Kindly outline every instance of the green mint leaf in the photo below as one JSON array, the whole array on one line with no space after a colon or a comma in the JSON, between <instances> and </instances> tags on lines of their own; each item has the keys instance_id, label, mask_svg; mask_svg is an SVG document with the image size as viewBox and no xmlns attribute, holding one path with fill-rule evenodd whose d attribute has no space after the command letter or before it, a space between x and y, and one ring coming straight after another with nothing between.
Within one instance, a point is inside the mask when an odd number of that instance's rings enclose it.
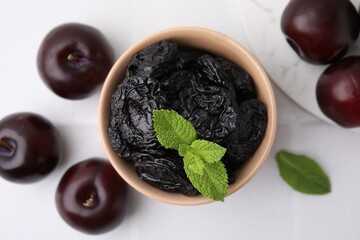
<instances>
[{"instance_id":1,"label":"green mint leaf","mask_svg":"<svg viewBox=\"0 0 360 240\"><path fill-rule=\"evenodd\" d=\"M220 161L210 164L203 162L201 158L194 156L190 155L190 157L184 156L184 168L187 175L190 181L197 190L204 196L217 201L224 201L224 198L227 193L228 189L228 176L224 164ZM201 166L202 170L198 171L199 166Z\"/></svg>"},{"instance_id":2,"label":"green mint leaf","mask_svg":"<svg viewBox=\"0 0 360 240\"><path fill-rule=\"evenodd\" d=\"M281 177L294 189L297 191L308 194L325 194L331 192L331 186L329 178L319 165L312 159L306 156L302 155L298 155L282 150L277 153L276 158L279 168Z\"/></svg>"},{"instance_id":3,"label":"green mint leaf","mask_svg":"<svg viewBox=\"0 0 360 240\"><path fill-rule=\"evenodd\" d=\"M192 149L192 153L202 158L205 162L210 163L214 163L220 161L221 159L224 155L227 149L223 147L213 142L212 142L205 140L195 140L191 145Z\"/></svg>"},{"instance_id":4,"label":"green mint leaf","mask_svg":"<svg viewBox=\"0 0 360 240\"><path fill-rule=\"evenodd\" d=\"M197 134L192 124L175 111L171 110L153 110L153 119L154 129L158 140L163 147L178 150L179 155L183 157L184 161L184 169L190 181L197 190L204 196L217 201L224 201L224 198L228 191L228 176L224 164L220 161L227 149L215 143L205 140L197 140Z\"/></svg>"},{"instance_id":5,"label":"green mint leaf","mask_svg":"<svg viewBox=\"0 0 360 240\"><path fill-rule=\"evenodd\" d=\"M184 156L184 162L186 162L188 163L187 168L188 168L188 172L191 172L200 176L203 176L204 174L204 169L206 168L205 164L199 157L195 155L190 154Z\"/></svg>"},{"instance_id":6,"label":"green mint leaf","mask_svg":"<svg viewBox=\"0 0 360 240\"><path fill-rule=\"evenodd\" d=\"M190 122L185 119L179 114L175 111L171 110L167 110L161 109L163 110L153 110L153 114L154 128L157 138L161 145L167 148L178 150L180 144L185 144L190 145L197 137L196 131Z\"/></svg>"},{"instance_id":7,"label":"green mint leaf","mask_svg":"<svg viewBox=\"0 0 360 240\"><path fill-rule=\"evenodd\" d=\"M188 155L191 148L192 147L186 144L180 144L178 150L178 152L180 156L185 157L185 155Z\"/></svg>"},{"instance_id":8,"label":"green mint leaf","mask_svg":"<svg viewBox=\"0 0 360 240\"><path fill-rule=\"evenodd\" d=\"M184 162L187 162L188 166L188 168L193 172L202 175L205 163L200 157L194 154L191 146L184 144L180 144L178 152L180 156L181 156L184 158Z\"/></svg>"}]
</instances>

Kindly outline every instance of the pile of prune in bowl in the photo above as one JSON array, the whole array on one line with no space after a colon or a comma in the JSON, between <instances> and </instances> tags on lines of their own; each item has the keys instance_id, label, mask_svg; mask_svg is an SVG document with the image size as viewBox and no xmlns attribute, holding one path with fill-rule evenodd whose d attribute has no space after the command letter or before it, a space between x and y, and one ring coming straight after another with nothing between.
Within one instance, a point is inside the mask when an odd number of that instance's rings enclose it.
<instances>
[{"instance_id":1,"label":"pile of prune in bowl","mask_svg":"<svg viewBox=\"0 0 360 240\"><path fill-rule=\"evenodd\" d=\"M232 193L245 184L255 173L265 160L273 142L275 131L276 113L275 102L270 83L262 68L253 57L236 42L221 34L206 29L196 28L176 28L157 33L136 44L120 57L108 75L101 93L99 115L102 140L110 160L118 172L132 187L148 196L164 202L183 205L191 205L210 202L210 200L201 196L189 181L183 169L183 161L176 151L166 149L160 145L156 138L153 126L152 111L158 109L171 109L176 111L193 125L201 139L209 140L227 148L226 154L222 160L228 172L230 185L228 194Z\"/></svg>"}]
</instances>

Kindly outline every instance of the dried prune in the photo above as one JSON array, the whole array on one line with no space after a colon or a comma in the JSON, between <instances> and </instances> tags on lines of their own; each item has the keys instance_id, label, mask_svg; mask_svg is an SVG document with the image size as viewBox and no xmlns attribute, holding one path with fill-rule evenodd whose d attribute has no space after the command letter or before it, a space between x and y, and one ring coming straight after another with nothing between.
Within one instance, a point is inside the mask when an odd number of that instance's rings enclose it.
<instances>
[{"instance_id":1,"label":"dried prune","mask_svg":"<svg viewBox=\"0 0 360 240\"><path fill-rule=\"evenodd\" d=\"M177 56L178 52L177 44L171 41L160 41L144 49L133 56L127 70L127 76L133 76L135 75L145 77L152 77L158 79L167 74L171 71L173 67L176 68L176 64L171 61Z\"/></svg>"},{"instance_id":2,"label":"dried prune","mask_svg":"<svg viewBox=\"0 0 360 240\"><path fill-rule=\"evenodd\" d=\"M234 64L227 60L219 57L220 58L216 58L223 70L228 76L228 77L232 83L235 90L238 103L240 103L245 100L249 99L253 99L257 98L257 95L254 83L252 78L251 75Z\"/></svg>"},{"instance_id":3,"label":"dried prune","mask_svg":"<svg viewBox=\"0 0 360 240\"><path fill-rule=\"evenodd\" d=\"M128 67L127 75L112 96L112 113L108 133L112 147L120 156L133 164L137 173L141 179L160 189L171 192L180 192L191 197L199 192L192 186L184 171L182 159L176 151L163 148L157 140L152 121L152 110L157 109L172 109L176 111L193 124L200 139L206 139L217 143L227 148L226 154L222 160L227 168L230 183L235 181L234 172L254 153L261 142L265 132L267 117L266 108L262 102L256 99L256 90L250 75L227 60L208 54L201 50L179 50L176 43L169 41L163 41L154 44L134 55Z\"/></svg>"},{"instance_id":4,"label":"dried prune","mask_svg":"<svg viewBox=\"0 0 360 240\"><path fill-rule=\"evenodd\" d=\"M241 164L252 156L260 144L264 136L266 128L267 122L267 113L265 105L260 101L256 99L250 99L241 103L239 107L240 112L238 124L235 132L230 137L227 142L226 146L227 150L226 155L224 159L224 163L231 172L237 169Z\"/></svg>"},{"instance_id":5,"label":"dried prune","mask_svg":"<svg viewBox=\"0 0 360 240\"><path fill-rule=\"evenodd\" d=\"M184 87L185 89L190 88L197 85L196 81L196 77L193 73L189 71L182 70L176 72L172 74L167 78L166 78L160 83L162 91L165 93L169 101L175 103L173 104L177 104L173 101L178 101L179 99L179 94Z\"/></svg>"},{"instance_id":6,"label":"dried prune","mask_svg":"<svg viewBox=\"0 0 360 240\"><path fill-rule=\"evenodd\" d=\"M215 86L207 86L205 87L192 87L181 91L179 98L179 108L174 110L179 112L182 116L192 123L198 134L199 138L213 141L221 144L226 136L235 130L236 126L237 116L236 110L233 105L236 104L229 96L227 91L223 88Z\"/></svg>"},{"instance_id":7,"label":"dried prune","mask_svg":"<svg viewBox=\"0 0 360 240\"><path fill-rule=\"evenodd\" d=\"M155 135L152 122L152 110L156 109L160 109L164 107L164 103L167 102L166 97L160 90L158 81L150 78L145 79L137 76L125 78L123 82L122 82L112 96L111 105L111 112L112 112L110 125L108 129L108 134L112 148L124 159L128 159L133 151L157 149L160 147Z\"/></svg>"},{"instance_id":8,"label":"dried prune","mask_svg":"<svg viewBox=\"0 0 360 240\"><path fill-rule=\"evenodd\" d=\"M197 59L206 53L205 51L199 49L183 48L179 48L179 52L177 55L175 60L176 66L179 69L191 69Z\"/></svg>"},{"instance_id":9,"label":"dried prune","mask_svg":"<svg viewBox=\"0 0 360 240\"><path fill-rule=\"evenodd\" d=\"M140 153L134 154L133 158L136 158L135 169L141 179L163 190L171 192L180 192L186 195L191 196L196 195L198 192L192 185L187 178L185 173L183 170L183 162L182 158L175 154L170 150L165 150L168 152L165 154L161 154L164 156L159 156L156 154Z\"/></svg>"},{"instance_id":10,"label":"dried prune","mask_svg":"<svg viewBox=\"0 0 360 240\"><path fill-rule=\"evenodd\" d=\"M233 87L228 77L220 65L212 56L208 54L205 54L199 58L198 59L196 63L196 67L195 72L198 74L201 81L202 85L215 85L226 88L231 96L235 96L234 88Z\"/></svg>"}]
</instances>

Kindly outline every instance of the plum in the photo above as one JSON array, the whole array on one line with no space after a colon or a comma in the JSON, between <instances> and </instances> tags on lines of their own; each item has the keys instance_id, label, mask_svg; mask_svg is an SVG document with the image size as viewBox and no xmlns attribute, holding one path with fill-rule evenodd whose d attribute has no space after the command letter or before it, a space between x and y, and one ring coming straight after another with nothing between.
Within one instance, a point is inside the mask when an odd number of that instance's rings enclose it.
<instances>
[{"instance_id":1,"label":"plum","mask_svg":"<svg viewBox=\"0 0 360 240\"><path fill-rule=\"evenodd\" d=\"M113 229L120 223L124 216L126 211L127 195L128 186L125 182L117 173L109 162L100 158L89 158L71 166L64 174L59 183L56 192L56 203L57 209L62 218L72 227L82 232L90 234L97 234L104 233Z\"/></svg>"},{"instance_id":2,"label":"plum","mask_svg":"<svg viewBox=\"0 0 360 240\"><path fill-rule=\"evenodd\" d=\"M326 64L334 62L344 56L355 42L359 34L360 24L358 12L352 3L348 0L291 0L285 8L281 17L281 29L290 45L299 56L304 60L313 64Z\"/></svg>"},{"instance_id":3,"label":"plum","mask_svg":"<svg viewBox=\"0 0 360 240\"><path fill-rule=\"evenodd\" d=\"M59 161L61 156L61 146L59 134L56 129L50 121L39 114L27 112L19 112L4 117L0 122L0 176L10 181L21 183L30 183L38 181L42 179L47 175L55 168Z\"/></svg>"},{"instance_id":4,"label":"plum","mask_svg":"<svg viewBox=\"0 0 360 240\"><path fill-rule=\"evenodd\" d=\"M91 95L97 87L103 83L114 61L114 53L110 44L102 33L94 27L78 23L67 23L56 27L47 34L42 42L38 51L37 62L38 71L40 76L46 85L56 94L61 97L68 99L83 99Z\"/></svg>"},{"instance_id":5,"label":"plum","mask_svg":"<svg viewBox=\"0 0 360 240\"><path fill-rule=\"evenodd\" d=\"M316 96L318 104L322 112L328 117L341 126L349 128L354 127L360 127L360 56L352 56L342 59L342 60L327 67L323 73L319 77L316 87Z\"/></svg>"}]
</instances>

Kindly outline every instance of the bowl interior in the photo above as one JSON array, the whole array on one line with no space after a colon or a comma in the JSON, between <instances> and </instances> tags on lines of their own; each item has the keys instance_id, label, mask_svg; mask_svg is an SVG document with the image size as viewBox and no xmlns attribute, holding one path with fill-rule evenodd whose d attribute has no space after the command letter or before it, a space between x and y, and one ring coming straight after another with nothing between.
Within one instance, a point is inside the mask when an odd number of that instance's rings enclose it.
<instances>
[{"instance_id":1,"label":"bowl interior","mask_svg":"<svg viewBox=\"0 0 360 240\"><path fill-rule=\"evenodd\" d=\"M107 130L110 117L110 112L111 96L124 77L126 72L126 68L132 56L139 51L152 44L158 41L165 40L172 40L183 46L202 49L227 59L240 66L248 72L252 77L255 83L257 90L259 99L263 101L267 108L268 116L268 122L264 138L261 144L255 153L236 174L236 182L229 186L228 196L246 184L255 174L264 162L268 155L273 144L276 128L276 108L275 101L271 84L264 70L258 62L242 45L225 35L208 29L189 27L180 27L162 31L149 36L131 47L117 60L110 72L103 86L100 98L99 113L99 125L102 142L109 159L116 170L128 184L138 191L151 198L167 203L179 205L197 205L211 202L213 201L200 195L193 197L189 197L179 193L170 193L160 190L141 180L140 180L133 167L118 156L111 148L107 134Z\"/></svg>"}]
</instances>

